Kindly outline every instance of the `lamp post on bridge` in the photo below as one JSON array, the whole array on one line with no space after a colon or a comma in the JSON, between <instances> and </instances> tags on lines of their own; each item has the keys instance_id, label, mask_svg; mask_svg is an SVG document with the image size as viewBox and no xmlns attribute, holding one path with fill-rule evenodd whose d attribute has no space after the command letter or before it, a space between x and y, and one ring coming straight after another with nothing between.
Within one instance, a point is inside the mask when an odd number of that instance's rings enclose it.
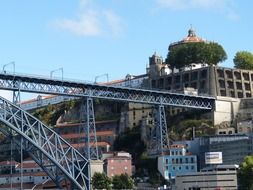
<instances>
[{"instance_id":1,"label":"lamp post on bridge","mask_svg":"<svg viewBox=\"0 0 253 190\"><path fill-rule=\"evenodd\" d=\"M57 71L61 71L62 79L63 81L63 67L56 69L50 72L50 78L54 77L53 76L53 73Z\"/></svg>"},{"instance_id":2,"label":"lamp post on bridge","mask_svg":"<svg viewBox=\"0 0 253 190\"><path fill-rule=\"evenodd\" d=\"M15 75L15 62L13 61L8 63L4 65L3 66L3 70L2 68L3 73L6 73L5 67L9 65L13 65L13 72Z\"/></svg>"},{"instance_id":3,"label":"lamp post on bridge","mask_svg":"<svg viewBox=\"0 0 253 190\"><path fill-rule=\"evenodd\" d=\"M106 76L107 80L108 83L109 81L109 77L108 73L104 73L106 74L99 75L95 77L95 83L94 81L95 85L97 83L97 79L101 77Z\"/></svg>"}]
</instances>

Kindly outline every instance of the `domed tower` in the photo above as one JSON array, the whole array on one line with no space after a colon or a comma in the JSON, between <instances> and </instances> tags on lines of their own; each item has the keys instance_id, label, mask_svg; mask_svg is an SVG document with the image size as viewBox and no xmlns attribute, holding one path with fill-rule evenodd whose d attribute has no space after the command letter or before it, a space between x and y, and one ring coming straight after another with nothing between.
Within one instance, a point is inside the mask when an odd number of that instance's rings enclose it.
<instances>
[{"instance_id":1,"label":"domed tower","mask_svg":"<svg viewBox=\"0 0 253 190\"><path fill-rule=\"evenodd\" d=\"M185 44L188 43L192 43L205 42L209 42L205 40L200 37L197 36L195 30L191 27L188 31L188 35L180 41L172 43L169 45L168 50L170 50L175 47L179 45Z\"/></svg>"},{"instance_id":2,"label":"domed tower","mask_svg":"<svg viewBox=\"0 0 253 190\"><path fill-rule=\"evenodd\" d=\"M181 40L170 44L168 48L168 51L170 51L174 48L185 44L194 43L201 43L199 42L210 43L206 40L202 39L202 38L197 36L195 30L191 27L188 31L188 35L184 38ZM200 68L204 66L207 66L207 64L201 63L191 63L187 66L185 66L178 69L174 68L173 72L184 71L189 70L196 69Z\"/></svg>"}]
</instances>

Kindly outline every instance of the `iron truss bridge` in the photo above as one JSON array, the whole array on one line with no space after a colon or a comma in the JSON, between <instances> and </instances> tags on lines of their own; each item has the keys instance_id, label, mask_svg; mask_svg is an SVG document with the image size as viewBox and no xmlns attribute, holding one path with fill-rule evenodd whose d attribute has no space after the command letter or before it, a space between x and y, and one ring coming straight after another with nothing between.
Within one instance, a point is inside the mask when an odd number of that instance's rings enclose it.
<instances>
[{"instance_id":1,"label":"iron truss bridge","mask_svg":"<svg viewBox=\"0 0 253 190\"><path fill-rule=\"evenodd\" d=\"M29 154L37 163L50 177L55 183L59 188L61 185L66 176L72 183L72 189L90 189L89 184L90 177L89 174L89 163L87 159L59 135L40 121L34 117L17 106L1 97L0 98L0 131L8 137L12 139L19 146Z\"/></svg>"},{"instance_id":2,"label":"iron truss bridge","mask_svg":"<svg viewBox=\"0 0 253 190\"><path fill-rule=\"evenodd\" d=\"M209 110L214 109L214 98L212 97L196 96L174 93L159 91L119 87L110 86L71 81L47 78L35 76L29 76L12 74L8 74L0 73L0 89L10 90L18 92L27 92L36 93L51 94L72 96L79 97L83 97L98 98L114 100L157 105L170 106L177 106L187 108L192 108Z\"/></svg>"}]
</instances>

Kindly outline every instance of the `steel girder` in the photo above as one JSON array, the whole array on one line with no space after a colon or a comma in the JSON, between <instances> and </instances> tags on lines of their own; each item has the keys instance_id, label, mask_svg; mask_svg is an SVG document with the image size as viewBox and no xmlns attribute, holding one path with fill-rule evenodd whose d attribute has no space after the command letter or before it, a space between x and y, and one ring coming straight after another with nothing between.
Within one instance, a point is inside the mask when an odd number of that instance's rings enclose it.
<instances>
[{"instance_id":1,"label":"steel girder","mask_svg":"<svg viewBox=\"0 0 253 190\"><path fill-rule=\"evenodd\" d=\"M82 127L84 127L85 137L85 142L86 146L85 151L86 158L88 158L88 160L98 160L99 158L97 143L96 129L95 124L95 118L94 111L93 102L92 98L88 97L87 99L82 101L80 115L81 113L80 119L81 117L81 123L83 123Z\"/></svg>"},{"instance_id":2,"label":"steel girder","mask_svg":"<svg viewBox=\"0 0 253 190\"><path fill-rule=\"evenodd\" d=\"M169 148L169 140L167 130L167 125L166 118L165 109L163 105L158 105L160 106L156 106L154 116L155 114L154 121L154 127L152 131L151 132L151 138L149 146L149 151L150 155L162 154L168 150Z\"/></svg>"},{"instance_id":3,"label":"steel girder","mask_svg":"<svg viewBox=\"0 0 253 190\"><path fill-rule=\"evenodd\" d=\"M85 83L68 81L60 80L56 80L45 78L41 78L37 77L6 74L0 74L0 89L14 90L18 90L28 92L51 94L64 95L82 97L91 97L107 99L140 103L160 105L181 106L181 107L190 108L204 109L209 110L213 109L214 103L214 98L210 97L196 96L173 93L161 91L139 89L119 87L107 86Z\"/></svg>"},{"instance_id":4,"label":"steel girder","mask_svg":"<svg viewBox=\"0 0 253 190\"><path fill-rule=\"evenodd\" d=\"M60 136L37 119L31 115L15 105L1 97L0 98L0 120L4 125L11 129L9 135L14 136L15 142L20 144L22 138L24 143L22 145L24 150L28 152L33 158L48 174L58 185L61 184L61 180L63 179L63 175L67 177L70 181L74 185L75 189L90 189L89 185L90 183L89 172L89 164L88 160ZM8 135L8 129L4 131ZM53 166L56 169L52 169Z\"/></svg>"}]
</instances>

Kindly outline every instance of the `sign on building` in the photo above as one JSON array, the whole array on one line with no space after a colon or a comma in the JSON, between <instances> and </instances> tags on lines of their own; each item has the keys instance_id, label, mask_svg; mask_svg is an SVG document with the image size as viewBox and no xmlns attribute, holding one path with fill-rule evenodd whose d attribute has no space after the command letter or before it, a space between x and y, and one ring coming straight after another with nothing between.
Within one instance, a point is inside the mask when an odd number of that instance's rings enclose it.
<instances>
[{"instance_id":1,"label":"sign on building","mask_svg":"<svg viewBox=\"0 0 253 190\"><path fill-rule=\"evenodd\" d=\"M222 152L205 152L205 163L208 164L222 164Z\"/></svg>"}]
</instances>

